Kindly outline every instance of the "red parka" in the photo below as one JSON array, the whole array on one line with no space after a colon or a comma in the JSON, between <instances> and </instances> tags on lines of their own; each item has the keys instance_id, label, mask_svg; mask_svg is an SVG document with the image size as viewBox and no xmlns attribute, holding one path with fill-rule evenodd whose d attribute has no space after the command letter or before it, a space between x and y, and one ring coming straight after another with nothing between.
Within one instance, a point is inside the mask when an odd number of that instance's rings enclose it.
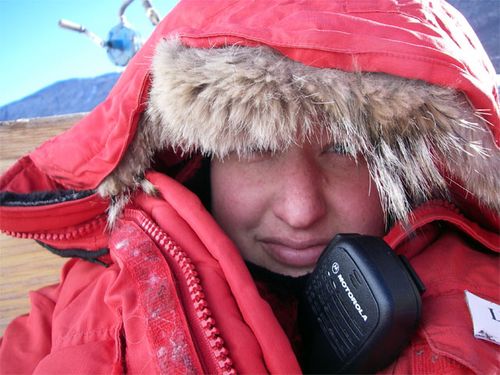
<instances>
[{"instance_id":1,"label":"red parka","mask_svg":"<svg viewBox=\"0 0 500 375\"><path fill-rule=\"evenodd\" d=\"M461 94L481 116L476 122L483 126L480 140L484 158L447 162L444 145L435 141L432 160L446 185L448 201L422 199L401 223L395 223L384 238L391 247L408 258L428 289L423 296L422 321L411 343L386 372L407 373L494 373L500 371L497 347L493 343L475 339L464 295L465 290L499 304L498 253L500 249L498 210L498 146L500 142L499 106L493 68L472 30L458 12L444 2L388 1L180 1L179 5L162 21L141 51L135 56L106 100L70 130L56 137L18 161L1 178L2 200L0 230L13 236L34 239L58 255L73 257L63 269L60 284L31 293L32 312L11 322L0 344L0 373L300 373L300 367L287 337L268 302L262 298L239 252L194 193L183 185L199 168L201 154L210 153L210 147L171 142L172 136L149 153L155 162L143 162L134 178L123 177L121 166L131 159L145 113L156 91L165 87L157 79L162 69L152 71L152 59L163 40L184 50L212 51L236 45L244 49L265 46L306 69L335 70L349 74L373 73L438 88L444 87ZM107 225L107 209L124 196L128 199L112 227ZM381 173L371 170L380 191L394 181ZM141 178L155 186L155 196L142 191ZM382 160L375 146L373 153L365 155L370 165ZM150 117L166 118L164 113L149 112ZM194 109L178 122L187 124ZM176 101L158 107L178 106Z\"/></svg>"}]
</instances>

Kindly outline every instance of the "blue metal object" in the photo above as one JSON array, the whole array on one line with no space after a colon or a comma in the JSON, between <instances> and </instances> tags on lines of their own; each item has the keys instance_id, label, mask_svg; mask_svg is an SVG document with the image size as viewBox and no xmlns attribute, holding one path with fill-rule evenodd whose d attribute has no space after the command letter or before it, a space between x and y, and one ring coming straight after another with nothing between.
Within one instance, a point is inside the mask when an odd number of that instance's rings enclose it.
<instances>
[{"instance_id":1,"label":"blue metal object","mask_svg":"<svg viewBox=\"0 0 500 375\"><path fill-rule=\"evenodd\" d=\"M107 55L114 64L120 66L126 66L129 61L142 46L142 41L139 33L121 23L111 29L108 35L108 40L104 43L107 50Z\"/></svg>"}]
</instances>

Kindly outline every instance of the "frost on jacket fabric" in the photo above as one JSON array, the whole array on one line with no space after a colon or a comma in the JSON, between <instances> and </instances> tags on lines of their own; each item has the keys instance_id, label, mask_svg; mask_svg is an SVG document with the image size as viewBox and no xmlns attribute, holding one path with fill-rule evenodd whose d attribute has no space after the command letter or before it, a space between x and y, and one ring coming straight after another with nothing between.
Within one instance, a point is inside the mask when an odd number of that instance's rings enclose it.
<instances>
[{"instance_id":1,"label":"frost on jacket fabric","mask_svg":"<svg viewBox=\"0 0 500 375\"><path fill-rule=\"evenodd\" d=\"M290 342L294 342L272 297L266 302L266 292L257 287L238 251L197 196L200 186L190 190L207 157L264 150L281 151L319 127L349 155L364 157L377 187L389 226L385 239L397 252L407 256L427 287L423 300L421 325L410 344L385 373L493 373L499 369L496 345L475 339L464 296L464 289L499 304L498 291L500 118L493 68L473 31L457 11L442 1L313 1L303 2L183 1L166 17L127 68L106 100L71 129L22 158L1 177L1 231L15 236L35 239L58 253L73 257L63 269L60 284L31 293L32 312L13 321L5 332L0 348L1 373L300 373L300 366Z\"/></svg>"}]
</instances>

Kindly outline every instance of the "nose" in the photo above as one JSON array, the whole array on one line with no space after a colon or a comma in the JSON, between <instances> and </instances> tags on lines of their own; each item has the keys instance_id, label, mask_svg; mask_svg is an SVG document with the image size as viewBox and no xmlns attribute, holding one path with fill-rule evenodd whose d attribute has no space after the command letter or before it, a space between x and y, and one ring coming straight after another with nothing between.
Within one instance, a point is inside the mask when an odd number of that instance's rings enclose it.
<instances>
[{"instance_id":1,"label":"nose","mask_svg":"<svg viewBox=\"0 0 500 375\"><path fill-rule=\"evenodd\" d=\"M324 191L324 177L322 174L321 167L316 160L307 156L308 155L298 153L295 157L283 158L274 177L275 181L281 181L277 197L274 201L273 212L278 218L294 229L306 229L321 221L325 217L327 209Z\"/></svg>"}]
</instances>

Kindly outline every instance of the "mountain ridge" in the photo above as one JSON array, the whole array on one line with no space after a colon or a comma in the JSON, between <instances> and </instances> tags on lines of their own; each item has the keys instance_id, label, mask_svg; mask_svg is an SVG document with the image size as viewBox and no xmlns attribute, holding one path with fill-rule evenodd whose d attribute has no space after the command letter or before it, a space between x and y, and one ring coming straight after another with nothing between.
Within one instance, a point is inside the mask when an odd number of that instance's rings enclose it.
<instances>
[{"instance_id":1,"label":"mountain ridge","mask_svg":"<svg viewBox=\"0 0 500 375\"><path fill-rule=\"evenodd\" d=\"M34 117L41 117L74 113L86 112L91 110L106 98L109 92L116 82L120 75L119 73L109 73L91 78L75 78L56 82L26 97L8 104L0 107L0 121L3 121Z\"/></svg>"}]
</instances>

